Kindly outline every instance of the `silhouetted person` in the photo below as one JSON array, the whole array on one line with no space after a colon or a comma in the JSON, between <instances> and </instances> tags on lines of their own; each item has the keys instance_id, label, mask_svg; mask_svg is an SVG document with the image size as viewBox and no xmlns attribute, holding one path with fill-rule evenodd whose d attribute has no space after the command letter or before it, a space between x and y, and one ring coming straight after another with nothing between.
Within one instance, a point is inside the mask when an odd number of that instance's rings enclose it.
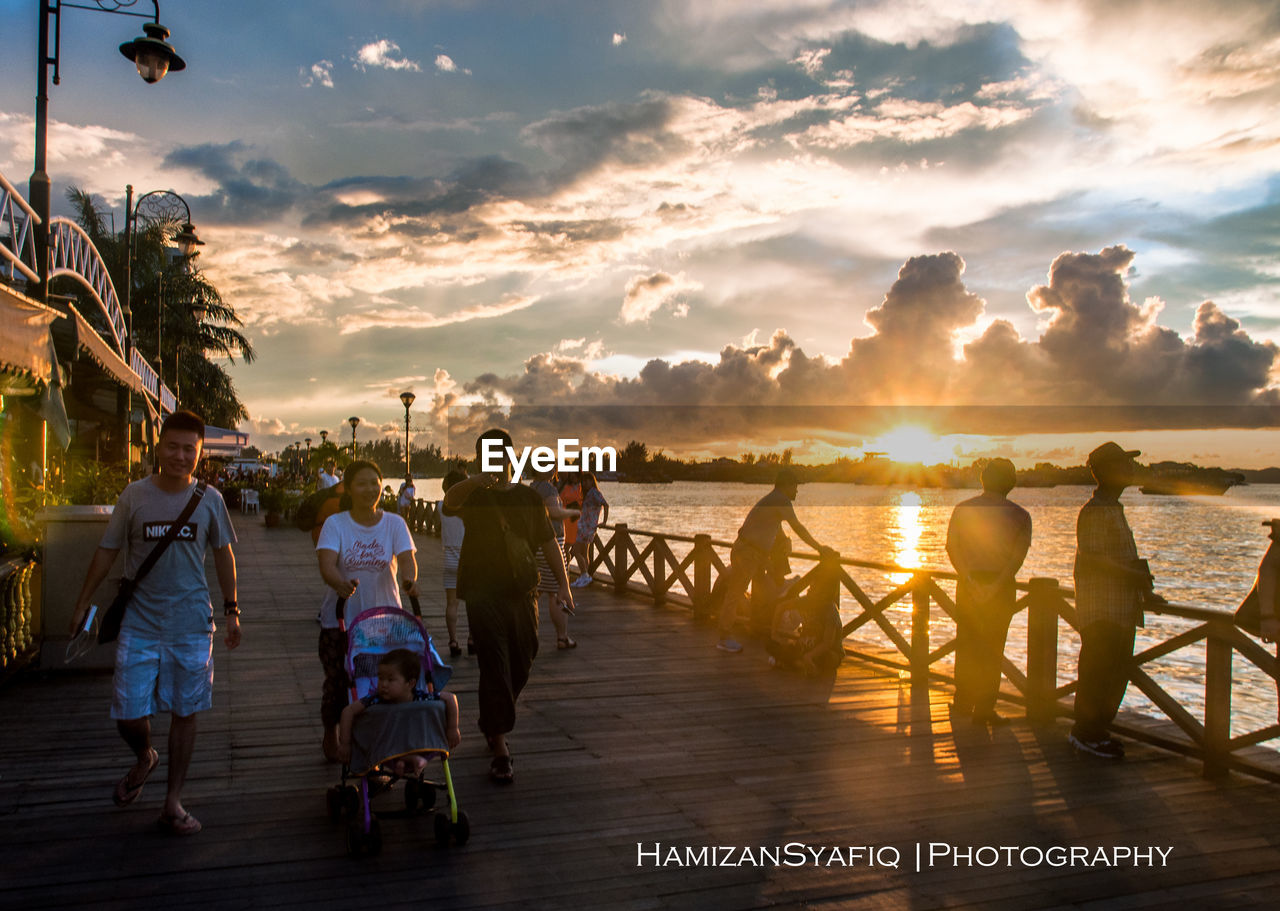
<instances>
[{"instance_id":1,"label":"silhouetted person","mask_svg":"<svg viewBox=\"0 0 1280 911\"><path fill-rule=\"evenodd\" d=\"M1004 650L1010 620L1016 610L1015 577L1025 558L1031 541L1032 527L1030 513L1007 498L1016 481L1015 468L1007 458L992 459L980 474L984 493L959 503L953 511L948 528L946 550L959 577L956 596L957 622L955 670L956 685L952 709L953 718L969 716L975 724L998 724L1004 721L996 712Z\"/></svg>"},{"instance_id":2,"label":"silhouetted person","mask_svg":"<svg viewBox=\"0 0 1280 911\"><path fill-rule=\"evenodd\" d=\"M801 540L818 551L821 557L839 557L835 550L820 545L797 519L792 503L798 494L798 478L789 468L778 470L773 490L754 505L742 523L731 551L729 566L725 569L724 603L720 610L718 649L731 653L742 652L742 645L731 637L732 627L740 608L746 602L746 590L752 579L766 567L770 552L781 529L781 522L786 521Z\"/></svg>"},{"instance_id":3,"label":"silhouetted person","mask_svg":"<svg viewBox=\"0 0 1280 911\"><path fill-rule=\"evenodd\" d=\"M1087 462L1097 482L1095 493L1079 513L1074 574L1080 643L1074 725L1069 740L1080 751L1104 758L1123 759L1124 746L1109 736L1108 729L1117 714L1127 686L1136 629L1142 622L1141 602L1152 590L1153 580L1146 561L1139 559L1133 536L1119 499L1124 488L1134 482L1137 451L1126 451L1114 442L1106 442L1091 452Z\"/></svg>"}]
</instances>

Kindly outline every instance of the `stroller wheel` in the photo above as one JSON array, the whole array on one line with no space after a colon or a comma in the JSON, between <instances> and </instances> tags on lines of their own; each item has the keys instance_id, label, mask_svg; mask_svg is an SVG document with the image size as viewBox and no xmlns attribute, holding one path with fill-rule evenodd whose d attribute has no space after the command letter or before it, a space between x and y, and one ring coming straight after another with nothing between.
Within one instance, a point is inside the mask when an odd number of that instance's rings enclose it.
<instances>
[{"instance_id":1,"label":"stroller wheel","mask_svg":"<svg viewBox=\"0 0 1280 911\"><path fill-rule=\"evenodd\" d=\"M434 818L434 832L437 845L441 848L446 848L450 845L451 831L452 827L448 816L442 813L437 813Z\"/></svg>"},{"instance_id":2,"label":"stroller wheel","mask_svg":"<svg viewBox=\"0 0 1280 911\"><path fill-rule=\"evenodd\" d=\"M469 838L470 830L469 819L464 811L459 810L457 822L452 825L453 833L456 844L459 846L465 845Z\"/></svg>"},{"instance_id":3,"label":"stroller wheel","mask_svg":"<svg viewBox=\"0 0 1280 911\"><path fill-rule=\"evenodd\" d=\"M353 785L347 785L342 788L342 809L349 815L353 817L356 815L360 807L360 799L358 790Z\"/></svg>"},{"instance_id":4,"label":"stroller wheel","mask_svg":"<svg viewBox=\"0 0 1280 911\"><path fill-rule=\"evenodd\" d=\"M355 857L359 855L363 846L364 835L358 822L352 820L346 828L346 843L348 856Z\"/></svg>"},{"instance_id":5,"label":"stroller wheel","mask_svg":"<svg viewBox=\"0 0 1280 911\"><path fill-rule=\"evenodd\" d=\"M370 831L365 836L365 849L371 857L380 854L382 846L382 840L379 821L376 818L371 821Z\"/></svg>"},{"instance_id":6,"label":"stroller wheel","mask_svg":"<svg viewBox=\"0 0 1280 911\"><path fill-rule=\"evenodd\" d=\"M326 799L328 815L331 822L336 822L340 820L342 816L343 803L342 790L339 786L331 786L326 793Z\"/></svg>"},{"instance_id":7,"label":"stroller wheel","mask_svg":"<svg viewBox=\"0 0 1280 911\"><path fill-rule=\"evenodd\" d=\"M404 794L404 801L406 810L411 814L415 814L418 810L418 807L421 800L421 793L423 789L423 785L418 779L410 778L405 781Z\"/></svg>"}]
</instances>

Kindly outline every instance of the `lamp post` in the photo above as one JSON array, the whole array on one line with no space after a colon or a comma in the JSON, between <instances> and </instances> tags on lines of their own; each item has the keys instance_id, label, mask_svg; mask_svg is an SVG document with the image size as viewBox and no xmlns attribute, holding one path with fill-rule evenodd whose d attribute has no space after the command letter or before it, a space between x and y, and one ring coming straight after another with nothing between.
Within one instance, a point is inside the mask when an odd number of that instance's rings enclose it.
<instances>
[{"instance_id":1,"label":"lamp post","mask_svg":"<svg viewBox=\"0 0 1280 911\"><path fill-rule=\"evenodd\" d=\"M416 397L412 391L401 392L400 397L405 409L405 453L406 477L411 477L410 444L410 407Z\"/></svg>"},{"instance_id":2,"label":"lamp post","mask_svg":"<svg viewBox=\"0 0 1280 911\"><path fill-rule=\"evenodd\" d=\"M323 446L327 444L328 430L320 430L319 433L322 443L321 445Z\"/></svg>"},{"instance_id":3,"label":"lamp post","mask_svg":"<svg viewBox=\"0 0 1280 911\"><path fill-rule=\"evenodd\" d=\"M29 183L29 200L40 220L34 231L39 287L35 296L42 302L48 303L48 227L51 211L51 183L47 170L48 92L49 68L53 67L53 85L60 84L60 44L62 1L58 0L38 0L37 87L35 121L35 144L34 167ZM185 68L185 62L166 41L170 32L159 23L159 0L152 0L155 12L153 21L143 25L144 35L119 46L120 53L134 62L141 77L148 83L155 83L171 71L179 71ZM96 7L68 4L74 8L150 19L146 14L126 11L120 7L135 5L138 0L92 0ZM53 46L50 54L51 21L53 25Z\"/></svg>"},{"instance_id":4,"label":"lamp post","mask_svg":"<svg viewBox=\"0 0 1280 911\"><path fill-rule=\"evenodd\" d=\"M154 222L178 222L180 212L186 216L174 237L179 252L187 262L198 253L196 248L205 244L195 233L189 205L182 196L171 190L154 190L141 195L134 204L132 185L127 185L125 222L126 244L126 275L123 306L127 335L132 338L132 272L137 246L137 225L140 216ZM157 373L163 386L163 358L161 345L163 320L163 290L157 304Z\"/></svg>"},{"instance_id":5,"label":"lamp post","mask_svg":"<svg viewBox=\"0 0 1280 911\"><path fill-rule=\"evenodd\" d=\"M304 473L309 473L310 469L310 455L312 440L309 436L304 439L306 446L306 458L304 468Z\"/></svg>"},{"instance_id":6,"label":"lamp post","mask_svg":"<svg viewBox=\"0 0 1280 911\"><path fill-rule=\"evenodd\" d=\"M360 422L360 418L357 416L352 416L348 418L348 422L352 430L352 457L354 460L357 454L356 439L356 429Z\"/></svg>"}]
</instances>

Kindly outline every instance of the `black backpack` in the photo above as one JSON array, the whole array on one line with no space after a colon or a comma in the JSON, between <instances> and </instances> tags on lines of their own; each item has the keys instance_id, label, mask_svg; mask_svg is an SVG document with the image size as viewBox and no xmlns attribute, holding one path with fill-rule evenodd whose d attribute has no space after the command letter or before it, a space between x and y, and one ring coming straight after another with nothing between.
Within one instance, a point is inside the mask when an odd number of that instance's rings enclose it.
<instances>
[{"instance_id":1,"label":"black backpack","mask_svg":"<svg viewBox=\"0 0 1280 911\"><path fill-rule=\"evenodd\" d=\"M302 531L310 533L314 526L321 507L327 500L341 496L337 484L317 491L303 500L296 512L294 518L295 527Z\"/></svg>"}]
</instances>

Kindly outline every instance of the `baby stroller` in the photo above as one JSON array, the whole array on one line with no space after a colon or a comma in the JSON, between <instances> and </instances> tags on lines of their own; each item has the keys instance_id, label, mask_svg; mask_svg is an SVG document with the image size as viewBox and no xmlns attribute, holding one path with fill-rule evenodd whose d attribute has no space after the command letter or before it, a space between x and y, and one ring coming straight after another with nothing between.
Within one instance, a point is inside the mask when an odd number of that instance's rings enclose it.
<instances>
[{"instance_id":1,"label":"baby stroller","mask_svg":"<svg viewBox=\"0 0 1280 911\"><path fill-rule=\"evenodd\" d=\"M469 839L470 829L466 814L459 810L449 768L444 705L437 697L452 673L440 659L420 619L394 607L378 607L360 613L347 630L348 642L345 666L352 684L350 696L353 701L377 690L378 659L394 649L406 649L421 656L422 673L418 683L433 698L401 704L374 704L355 720L350 761L343 764L341 784L331 787L326 795L331 821L347 820L347 849L353 857L363 851L375 856L381 849L380 825L370 806L371 797L388 789L403 777L405 814L411 815L434 806L437 790L445 790L449 799L448 812L437 812L433 820L436 842L446 848L451 839L461 846ZM441 759L443 782L428 781L422 774L401 776L389 767L392 761L415 755ZM338 608L339 624L344 627L341 599ZM414 612L420 616L419 606L413 598Z\"/></svg>"}]
</instances>

